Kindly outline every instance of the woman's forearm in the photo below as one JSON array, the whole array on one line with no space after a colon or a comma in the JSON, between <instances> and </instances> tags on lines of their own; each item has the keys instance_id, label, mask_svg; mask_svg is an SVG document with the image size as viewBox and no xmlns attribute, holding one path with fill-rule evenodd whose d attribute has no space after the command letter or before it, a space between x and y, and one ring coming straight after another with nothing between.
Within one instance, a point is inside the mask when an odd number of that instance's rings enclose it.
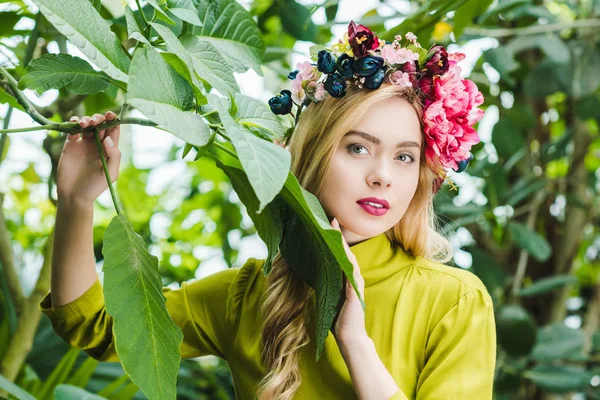
<instances>
[{"instance_id":1,"label":"woman's forearm","mask_svg":"<svg viewBox=\"0 0 600 400\"><path fill-rule=\"evenodd\" d=\"M79 297L90 288L97 278L93 248L93 203L81 204L58 198L55 228L55 234L52 258L51 289L51 298L53 307L58 307L71 302Z\"/></svg>"},{"instance_id":2,"label":"woman's forearm","mask_svg":"<svg viewBox=\"0 0 600 400\"><path fill-rule=\"evenodd\" d=\"M387 400L400 391L398 386L378 355L373 341L369 337L365 337L352 343L346 344L339 344L339 348L349 370L354 388L359 400Z\"/></svg>"}]
</instances>

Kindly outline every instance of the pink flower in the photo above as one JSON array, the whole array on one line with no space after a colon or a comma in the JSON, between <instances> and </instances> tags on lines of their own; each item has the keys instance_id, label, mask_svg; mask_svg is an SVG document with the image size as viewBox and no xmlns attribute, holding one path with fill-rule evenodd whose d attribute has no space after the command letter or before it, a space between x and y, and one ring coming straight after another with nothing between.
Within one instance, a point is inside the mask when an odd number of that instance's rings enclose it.
<instances>
[{"instance_id":1,"label":"pink flower","mask_svg":"<svg viewBox=\"0 0 600 400\"><path fill-rule=\"evenodd\" d=\"M416 35L415 35L411 32L407 32L405 36L408 41L414 44L416 44L417 39Z\"/></svg>"},{"instance_id":2,"label":"pink flower","mask_svg":"<svg viewBox=\"0 0 600 400\"><path fill-rule=\"evenodd\" d=\"M392 65L397 64L403 64L409 61L414 61L418 60L419 56L417 53L413 53L411 50L404 48L395 49L392 45L385 45L381 51L382 56L388 63Z\"/></svg>"},{"instance_id":3,"label":"pink flower","mask_svg":"<svg viewBox=\"0 0 600 400\"><path fill-rule=\"evenodd\" d=\"M412 85L410 77L408 73L400 71L397 71L389 75L389 82L393 85L412 87Z\"/></svg>"},{"instance_id":4,"label":"pink flower","mask_svg":"<svg viewBox=\"0 0 600 400\"><path fill-rule=\"evenodd\" d=\"M302 81L297 79L297 76L292 82L292 87L291 91L292 95L292 99L296 104L300 104L304 101L305 97L305 92L302 86Z\"/></svg>"},{"instance_id":5,"label":"pink flower","mask_svg":"<svg viewBox=\"0 0 600 400\"><path fill-rule=\"evenodd\" d=\"M301 81L307 81L316 80L320 77L320 73L309 61L305 61L305 62L297 64L297 68L299 72L295 78Z\"/></svg>"},{"instance_id":6,"label":"pink flower","mask_svg":"<svg viewBox=\"0 0 600 400\"><path fill-rule=\"evenodd\" d=\"M319 83L312 81L306 85L305 91L308 98L314 102L318 102L323 100L330 94L326 90L323 83L319 82Z\"/></svg>"},{"instance_id":7,"label":"pink flower","mask_svg":"<svg viewBox=\"0 0 600 400\"><path fill-rule=\"evenodd\" d=\"M446 168L458 169L458 162L469 158L471 147L481 141L473 125L481 119L484 111L477 107L483 103L483 96L472 81L460 78L461 69L456 65L452 65L446 74L433 81L432 100L426 107L423 118L424 124L425 139L427 143L426 152L426 157L431 166L441 165Z\"/></svg>"}]
</instances>

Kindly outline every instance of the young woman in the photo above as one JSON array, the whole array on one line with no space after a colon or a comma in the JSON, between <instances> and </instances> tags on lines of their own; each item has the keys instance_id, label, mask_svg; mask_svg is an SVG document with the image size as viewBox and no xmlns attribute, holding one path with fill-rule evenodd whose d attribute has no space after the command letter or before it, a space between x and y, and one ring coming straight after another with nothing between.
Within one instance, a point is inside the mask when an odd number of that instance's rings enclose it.
<instances>
[{"instance_id":1,"label":"young woman","mask_svg":"<svg viewBox=\"0 0 600 400\"><path fill-rule=\"evenodd\" d=\"M450 145L462 139L448 135L443 143L434 130L443 128L445 122L427 113L437 103L426 100L404 71L392 78L394 59L403 50L393 42L394 54L374 40L367 28L350 24L345 53L352 49L355 61L366 44L370 55L382 54L388 69L379 84L359 79L325 83L307 66L289 77L295 80L294 101L313 100L303 111L289 143L293 172L303 187L318 197L334 228L341 231L356 280L367 306L364 312L352 287L346 282L346 297L319 362L315 362L314 323L314 291L296 276L279 253L267 278L261 272L264 260L250 259L240 268L229 269L164 292L171 317L183 329L182 357L194 357L212 354L229 361L238 399L477 399L491 399L496 353L495 325L492 301L482 282L470 272L443 264L452 259L452 247L437 231L432 199L440 184L440 170L432 167L432 161L461 152L454 160L463 168L470 154ZM102 288L95 271L92 244L92 203L107 187L93 137L70 136L65 144L58 169L58 203L51 292L40 304L60 336L99 360L117 361L112 333L112 318L105 313ZM100 133L112 178L117 179L120 156L119 126ZM79 119L82 128L116 118L113 113ZM450 92L441 99L443 106L458 108ZM442 53L434 65L457 64ZM319 55L318 71L327 70L325 53ZM482 101L468 94L469 108ZM464 121L463 140L472 132ZM339 62L333 75L344 72ZM273 110L282 114L275 101L271 103ZM466 98L453 86L457 98ZM427 78L427 72L422 68L420 77ZM337 52L337 61L345 57Z\"/></svg>"}]
</instances>

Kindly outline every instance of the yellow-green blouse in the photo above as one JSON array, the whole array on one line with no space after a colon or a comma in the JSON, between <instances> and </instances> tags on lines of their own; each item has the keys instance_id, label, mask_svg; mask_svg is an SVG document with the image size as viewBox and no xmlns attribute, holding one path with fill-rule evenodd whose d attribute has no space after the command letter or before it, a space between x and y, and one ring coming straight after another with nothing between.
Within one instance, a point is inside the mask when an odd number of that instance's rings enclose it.
<instances>
[{"instance_id":1,"label":"yellow-green blouse","mask_svg":"<svg viewBox=\"0 0 600 400\"><path fill-rule=\"evenodd\" d=\"M413 258L401 250L394 252L385 233L352 246L365 281L366 328L377 349L378 354L401 390L389 400L423 399L430 400L491 400L496 352L495 322L491 298L481 281L471 272L430 261L421 257ZM254 399L255 385L266 372L260 361L260 318L259 299L266 282L261 270L264 261L250 258L243 267L225 270L183 285L177 290L163 289L169 314L183 330L184 338L180 348L182 357L194 357L213 354L228 361L232 373L237 399ZM49 293L40 303L41 310L50 318L56 332L69 343L82 349L95 358L106 361L117 361L112 334L112 318L106 313L101 283L97 280L90 289L72 303L53 308ZM300 360L302 376L302 383L294 399L302 400L345 400L357 398L348 369L330 331L319 363L315 361L315 346L313 342L302 348Z\"/></svg>"}]
</instances>

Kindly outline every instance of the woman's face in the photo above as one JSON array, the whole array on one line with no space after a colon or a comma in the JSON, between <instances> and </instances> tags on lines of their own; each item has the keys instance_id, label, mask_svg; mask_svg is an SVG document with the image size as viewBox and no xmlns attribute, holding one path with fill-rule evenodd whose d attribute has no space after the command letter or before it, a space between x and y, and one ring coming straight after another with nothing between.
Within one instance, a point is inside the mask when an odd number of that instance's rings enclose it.
<instances>
[{"instance_id":1,"label":"woman's face","mask_svg":"<svg viewBox=\"0 0 600 400\"><path fill-rule=\"evenodd\" d=\"M395 98L377 106L356 126L342 138L332 158L329 171L320 195L320 200L329 218L337 218L344 237L350 246L385 232L393 226L402 218L412 199L418 185L422 139L418 115L409 103L403 99ZM364 204L366 198L372 198L373 202L384 203L383 208L373 205Z\"/></svg>"}]
</instances>

